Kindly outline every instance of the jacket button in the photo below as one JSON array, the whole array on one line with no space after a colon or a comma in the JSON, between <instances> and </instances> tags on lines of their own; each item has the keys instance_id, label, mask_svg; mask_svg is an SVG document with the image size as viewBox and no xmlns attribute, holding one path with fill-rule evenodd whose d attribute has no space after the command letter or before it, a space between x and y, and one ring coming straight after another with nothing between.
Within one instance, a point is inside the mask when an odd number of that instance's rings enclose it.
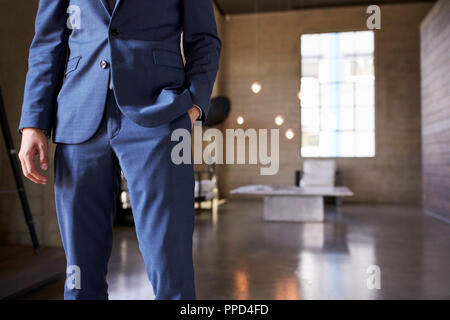
<instances>
[{"instance_id":1,"label":"jacket button","mask_svg":"<svg viewBox=\"0 0 450 320\"><path fill-rule=\"evenodd\" d=\"M109 65L107 61L103 60L100 62L100 65L102 69L107 69Z\"/></svg>"},{"instance_id":2,"label":"jacket button","mask_svg":"<svg viewBox=\"0 0 450 320\"><path fill-rule=\"evenodd\" d=\"M119 33L118 29L114 28L113 27L110 31L111 35L114 36L114 37L119 35Z\"/></svg>"}]
</instances>

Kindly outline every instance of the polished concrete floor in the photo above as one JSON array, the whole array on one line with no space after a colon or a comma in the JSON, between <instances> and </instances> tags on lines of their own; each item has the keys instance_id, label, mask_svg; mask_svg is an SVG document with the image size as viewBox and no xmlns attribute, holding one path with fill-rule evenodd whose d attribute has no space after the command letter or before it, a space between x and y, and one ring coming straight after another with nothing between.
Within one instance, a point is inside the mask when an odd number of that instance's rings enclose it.
<instances>
[{"instance_id":1,"label":"polished concrete floor","mask_svg":"<svg viewBox=\"0 0 450 320\"><path fill-rule=\"evenodd\" d=\"M233 200L220 207L218 216L213 219L210 214L204 213L197 217L194 244L197 294L199 299L450 299L450 225L423 214L419 207L401 206L384 206L350 205L344 206L341 215L329 211L325 223L306 223L264 222L262 218L262 202L253 200ZM133 228L120 227L115 230L115 242L110 265L109 279L111 299L150 299L154 297L146 277ZM22 299L60 299L64 280L59 280L26 295ZM369 288L377 274L369 273L373 265L379 267L381 289Z\"/></svg>"}]
</instances>

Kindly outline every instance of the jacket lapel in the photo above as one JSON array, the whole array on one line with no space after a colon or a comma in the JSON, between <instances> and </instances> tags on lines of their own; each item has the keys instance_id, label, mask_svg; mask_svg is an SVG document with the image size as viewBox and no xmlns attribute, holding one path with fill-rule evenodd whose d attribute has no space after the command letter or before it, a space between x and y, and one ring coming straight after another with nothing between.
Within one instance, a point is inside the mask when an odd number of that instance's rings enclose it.
<instances>
[{"instance_id":1,"label":"jacket lapel","mask_svg":"<svg viewBox=\"0 0 450 320\"><path fill-rule=\"evenodd\" d=\"M121 0L116 0L116 3L115 8L111 8L111 10L110 12L109 4L108 0L100 0L101 3L104 8L109 16L113 16L111 15L116 11L113 9L117 9L119 5Z\"/></svg>"},{"instance_id":2,"label":"jacket lapel","mask_svg":"<svg viewBox=\"0 0 450 320\"><path fill-rule=\"evenodd\" d=\"M109 12L109 7L108 0L99 0L101 3L103 7L106 11L108 15L111 15L110 10Z\"/></svg>"}]
</instances>

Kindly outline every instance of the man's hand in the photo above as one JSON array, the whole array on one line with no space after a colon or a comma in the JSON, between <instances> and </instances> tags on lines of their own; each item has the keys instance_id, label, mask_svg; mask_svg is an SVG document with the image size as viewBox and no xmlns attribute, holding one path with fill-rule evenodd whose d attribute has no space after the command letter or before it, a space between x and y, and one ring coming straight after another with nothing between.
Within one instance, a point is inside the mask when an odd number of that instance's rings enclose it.
<instances>
[{"instance_id":1,"label":"man's hand","mask_svg":"<svg viewBox=\"0 0 450 320\"><path fill-rule=\"evenodd\" d=\"M190 117L191 121L191 127L193 127L194 123L198 118L200 116L200 112L198 108L199 107L194 106L190 109L189 109L188 113Z\"/></svg>"},{"instance_id":2,"label":"man's hand","mask_svg":"<svg viewBox=\"0 0 450 320\"><path fill-rule=\"evenodd\" d=\"M19 160L20 158L23 173L28 179L38 184L46 184L47 178L35 169L34 159L37 154L39 156L40 168L45 172L48 168L48 144L47 139L44 133L41 129L33 128L24 128L22 131L22 140L19 155Z\"/></svg>"}]
</instances>

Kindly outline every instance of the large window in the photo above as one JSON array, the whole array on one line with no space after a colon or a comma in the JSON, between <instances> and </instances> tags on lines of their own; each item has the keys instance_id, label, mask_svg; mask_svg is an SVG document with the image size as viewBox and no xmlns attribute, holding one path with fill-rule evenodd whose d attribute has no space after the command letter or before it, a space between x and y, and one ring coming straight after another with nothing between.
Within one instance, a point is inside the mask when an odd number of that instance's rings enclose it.
<instances>
[{"instance_id":1,"label":"large window","mask_svg":"<svg viewBox=\"0 0 450 320\"><path fill-rule=\"evenodd\" d=\"M313 34L301 35L301 87L300 91L302 138L301 156L306 157L375 157L374 110L374 69L373 65L374 47L374 37L372 31Z\"/></svg>"}]
</instances>

